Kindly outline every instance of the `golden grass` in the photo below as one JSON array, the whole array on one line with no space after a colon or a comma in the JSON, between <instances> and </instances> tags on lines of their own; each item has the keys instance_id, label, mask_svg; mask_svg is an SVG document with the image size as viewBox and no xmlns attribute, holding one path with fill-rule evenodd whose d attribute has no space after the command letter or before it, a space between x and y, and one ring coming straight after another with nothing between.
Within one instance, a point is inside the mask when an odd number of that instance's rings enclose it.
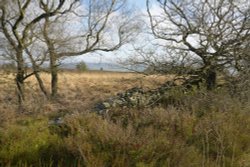
<instances>
[{"instance_id":1,"label":"golden grass","mask_svg":"<svg viewBox=\"0 0 250 167\"><path fill-rule=\"evenodd\" d=\"M105 72L93 71L85 72L81 73L73 71L64 71L59 73L59 103L54 103L48 102L44 99L40 90L39 90L37 82L35 77L33 76L29 78L25 81L26 85L26 105L34 110L34 104L38 107L35 110L41 110L41 108L46 107L41 111L50 112L53 110L72 110L76 110L80 112L91 110L95 104L99 101L115 96L119 92L124 91L133 87L141 87L145 89L149 89L157 87L171 77L161 76L155 75L147 76L140 74L134 73L112 72ZM0 85L0 105L15 105L16 103L14 76L13 74L5 74L1 77L2 79ZM50 80L51 78L49 73L41 73L41 77L44 82L46 89L50 92Z\"/></svg>"}]
</instances>

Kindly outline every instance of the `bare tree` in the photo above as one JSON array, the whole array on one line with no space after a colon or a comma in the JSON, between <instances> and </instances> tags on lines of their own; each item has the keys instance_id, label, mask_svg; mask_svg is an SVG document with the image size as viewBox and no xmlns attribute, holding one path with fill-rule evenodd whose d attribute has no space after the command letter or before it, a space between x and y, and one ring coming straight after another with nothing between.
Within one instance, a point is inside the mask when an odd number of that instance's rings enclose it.
<instances>
[{"instance_id":1,"label":"bare tree","mask_svg":"<svg viewBox=\"0 0 250 167\"><path fill-rule=\"evenodd\" d=\"M48 13L38 11L32 12L34 8L43 4L43 0L38 0L34 1L28 0L19 0L15 1L5 1L0 7L1 28L4 35L13 50L14 50L15 56L12 57L16 60L17 67L16 78L16 82L18 93L18 100L21 108L22 103L25 98L24 91L24 80L35 73L26 74L25 69L25 59L24 52L27 47L32 44L32 40L31 33L36 24L48 17L52 17L58 13L64 6L66 0L57 0L53 9Z\"/></svg>"},{"instance_id":2,"label":"bare tree","mask_svg":"<svg viewBox=\"0 0 250 167\"><path fill-rule=\"evenodd\" d=\"M51 76L51 97L56 97L57 93L58 75L58 68L60 59L71 56L75 56L97 51L102 51L107 52L116 50L128 42L139 27L132 24L133 20L126 9L126 0L109 0L101 1L91 0L85 1L71 0L67 1L63 0L50 1L46 0L19 0L15 1L6 1L0 5L1 33L8 42L9 46L7 50L9 57L16 62L17 66L15 79L17 87L18 100L21 107L25 98L24 81L30 76L35 75L41 90L45 96L49 98L49 94L45 87L41 78L39 75L40 67L45 61L49 61ZM33 71L29 73L25 70L25 65L28 61L31 65ZM72 19L76 19L80 20L72 29ZM77 29L78 32L73 32Z\"/></svg>"},{"instance_id":3,"label":"bare tree","mask_svg":"<svg viewBox=\"0 0 250 167\"><path fill-rule=\"evenodd\" d=\"M169 49L173 49L178 52L181 51L185 57L183 58L192 58L188 61L192 60L199 63L196 66L199 76L204 79L208 89L213 89L216 85L217 76L219 71L227 68L228 69L237 68L239 63L243 60L241 52L248 42L249 44L250 28L249 22L250 14L250 2L246 0L199 0L195 1L191 0L158 0L154 7L157 8L157 13L153 11L151 0L147 0L147 11L150 21L151 30L155 38L165 41L164 46Z\"/></svg>"},{"instance_id":4,"label":"bare tree","mask_svg":"<svg viewBox=\"0 0 250 167\"><path fill-rule=\"evenodd\" d=\"M41 68L41 67L47 59L47 55L46 52L40 44L39 41L37 44L36 40L33 40L32 44L27 48L25 48L25 52L28 57L30 63L32 68L32 75L33 73L38 83L40 89L44 95L47 99L51 99L50 98L49 94L44 85L44 83L39 73L42 71ZM39 51L40 50L42 51Z\"/></svg>"},{"instance_id":5,"label":"bare tree","mask_svg":"<svg viewBox=\"0 0 250 167\"><path fill-rule=\"evenodd\" d=\"M74 39L79 37L77 35L73 37L70 35L64 35L70 32L70 27L67 27L67 20L70 14L78 15L75 13L77 8L80 4L79 1L71 0L66 2L63 7L59 10L58 10L56 14L52 16L48 15L56 8L57 1L45 1L40 3L39 10L40 10L47 14L43 21L36 25L36 30L35 34L38 41L35 45L36 47L39 46L43 48L39 53L37 50L33 52L28 49L26 51L29 56L32 63L33 71L34 71L41 90L48 98L53 97L57 94L57 88L58 76L57 72L58 70L57 57L56 53L59 48L66 48L68 43L71 42L73 47L73 41L69 41L72 37ZM43 81L39 76L37 72L41 71L40 65L45 61L49 61L50 66L51 80L51 96L43 85ZM34 54L38 54L38 61L40 58L39 65L34 58Z\"/></svg>"},{"instance_id":6,"label":"bare tree","mask_svg":"<svg viewBox=\"0 0 250 167\"><path fill-rule=\"evenodd\" d=\"M58 70L59 60L66 57L82 55L97 51L102 51L107 52L114 51L130 41L135 33L136 33L139 26L132 23L132 19L126 9L126 0L105 0L103 1L89 0L87 1L82 1L82 10L78 11L72 6L68 11L50 18L46 17L43 27L43 37L48 49L49 59L50 57L51 87L51 96L56 97L58 90ZM80 23L79 27L69 29L73 31L78 28L77 34L64 29L70 25L67 19L66 12L69 17L76 17L80 18ZM51 12L50 4L43 3L41 7L46 14Z\"/></svg>"}]
</instances>

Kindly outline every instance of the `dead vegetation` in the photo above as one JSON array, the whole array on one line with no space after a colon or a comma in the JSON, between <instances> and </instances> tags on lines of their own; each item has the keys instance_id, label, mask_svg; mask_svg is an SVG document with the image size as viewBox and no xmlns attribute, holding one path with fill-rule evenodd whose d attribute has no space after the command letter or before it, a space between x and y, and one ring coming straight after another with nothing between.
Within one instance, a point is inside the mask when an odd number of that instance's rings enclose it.
<instances>
[{"instance_id":1,"label":"dead vegetation","mask_svg":"<svg viewBox=\"0 0 250 167\"><path fill-rule=\"evenodd\" d=\"M104 166L118 166L122 167L137 166L142 167L146 166L153 167L159 166L174 167L248 167L250 162L249 156L250 146L250 131L249 127L250 121L249 113L250 109L249 102L242 103L237 97L233 97L225 90L221 89L211 92L202 89L198 90L194 89L186 93L174 89L162 100L161 105L149 108L128 108L112 109L108 114L100 116L90 111L96 102L103 100L135 86L149 89L157 87L172 77L152 76L144 76L132 73L90 72L85 73L67 72L60 72L59 87L60 93L57 101L49 101L41 95L33 77L27 83L27 100L25 104L25 112L20 114L16 111L18 107L13 91L16 86L11 84L11 79L0 85L4 89L0 89L1 93L0 106L0 166L85 166L89 167ZM62 117L64 121L59 124L50 124L51 120ZM41 74L48 88L50 78L48 74Z\"/></svg>"}]
</instances>

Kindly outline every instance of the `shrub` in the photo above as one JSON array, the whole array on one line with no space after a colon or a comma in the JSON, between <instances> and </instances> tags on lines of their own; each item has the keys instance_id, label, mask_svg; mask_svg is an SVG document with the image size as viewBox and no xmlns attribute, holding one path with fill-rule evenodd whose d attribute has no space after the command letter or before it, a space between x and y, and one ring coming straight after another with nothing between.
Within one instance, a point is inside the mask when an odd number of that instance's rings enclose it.
<instances>
[{"instance_id":1,"label":"shrub","mask_svg":"<svg viewBox=\"0 0 250 167\"><path fill-rule=\"evenodd\" d=\"M76 69L81 72L89 71L88 70L87 64L83 61L81 62L76 65Z\"/></svg>"},{"instance_id":2,"label":"shrub","mask_svg":"<svg viewBox=\"0 0 250 167\"><path fill-rule=\"evenodd\" d=\"M9 124L4 127L0 129L0 166L24 166L25 163L28 166L42 166L46 165L53 166L58 166L60 163L65 164L69 163L70 165L75 160L71 153L70 154L64 146L61 138L55 134L52 134L48 126L48 120L45 118L22 118L17 120L15 123Z\"/></svg>"}]
</instances>

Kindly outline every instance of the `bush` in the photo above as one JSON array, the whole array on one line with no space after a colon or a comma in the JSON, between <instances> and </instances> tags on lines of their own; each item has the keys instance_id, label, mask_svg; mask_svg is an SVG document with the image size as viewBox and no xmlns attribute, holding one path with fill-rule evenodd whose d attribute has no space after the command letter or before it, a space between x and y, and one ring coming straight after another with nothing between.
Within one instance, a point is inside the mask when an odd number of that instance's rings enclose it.
<instances>
[{"instance_id":1,"label":"bush","mask_svg":"<svg viewBox=\"0 0 250 167\"><path fill-rule=\"evenodd\" d=\"M88 68L86 63L82 61L83 62L81 62L76 65L76 69L81 72L89 71L88 70Z\"/></svg>"},{"instance_id":2,"label":"bush","mask_svg":"<svg viewBox=\"0 0 250 167\"><path fill-rule=\"evenodd\" d=\"M84 159L85 165L90 167L101 166L118 166L122 167L133 166L147 166L151 167L156 166L183 166L186 164L194 164L193 167L199 167L201 157L195 147L186 145L185 140L182 139L182 133L175 133L175 121L181 121L175 112L170 112L160 109L155 109L153 112L149 111L144 111L142 115L138 114L137 116L131 117L129 124L125 127L119 123L114 123L113 121L105 120L93 114L82 116L78 116L67 119L67 125L71 127L71 135L64 140L68 148L76 151ZM180 132L182 127L181 126L179 130Z\"/></svg>"}]
</instances>

